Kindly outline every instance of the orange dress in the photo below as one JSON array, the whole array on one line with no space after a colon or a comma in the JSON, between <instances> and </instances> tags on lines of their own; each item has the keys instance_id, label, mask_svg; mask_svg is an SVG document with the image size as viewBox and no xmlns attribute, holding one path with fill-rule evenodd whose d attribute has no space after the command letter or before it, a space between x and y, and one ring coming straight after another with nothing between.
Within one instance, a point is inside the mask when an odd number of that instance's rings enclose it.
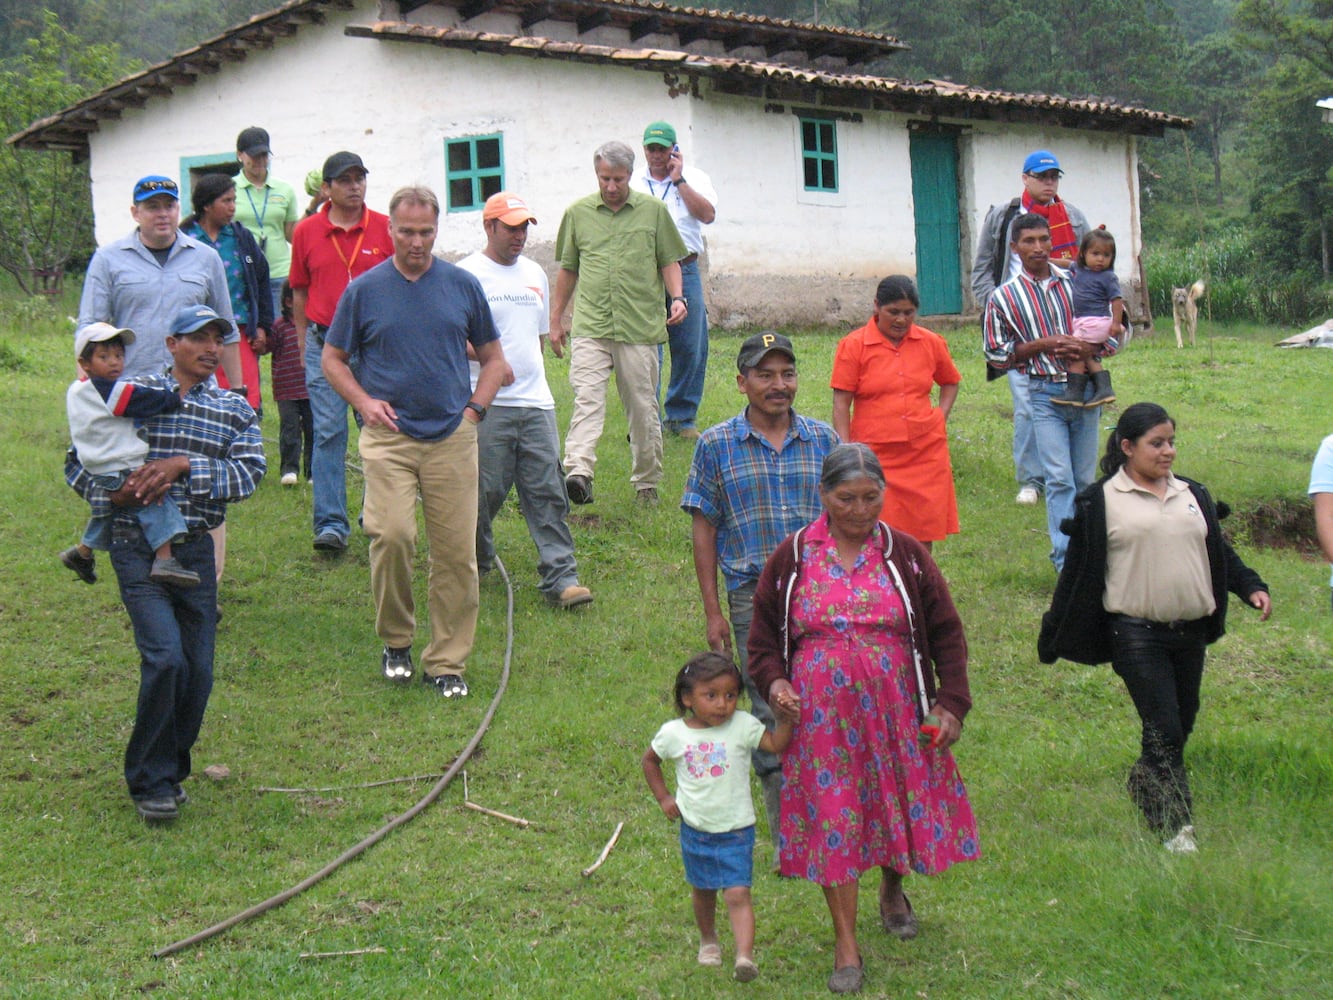
<instances>
[{"instance_id":1,"label":"orange dress","mask_svg":"<svg viewBox=\"0 0 1333 1000\"><path fill-rule=\"evenodd\" d=\"M962 380L943 337L914 324L896 348L881 332L873 319L841 340L836 350L830 387L852 393L851 440L869 445L881 462L887 483L881 517L886 523L923 541L937 541L960 530L944 414L930 403L933 386L955 385Z\"/></svg>"}]
</instances>

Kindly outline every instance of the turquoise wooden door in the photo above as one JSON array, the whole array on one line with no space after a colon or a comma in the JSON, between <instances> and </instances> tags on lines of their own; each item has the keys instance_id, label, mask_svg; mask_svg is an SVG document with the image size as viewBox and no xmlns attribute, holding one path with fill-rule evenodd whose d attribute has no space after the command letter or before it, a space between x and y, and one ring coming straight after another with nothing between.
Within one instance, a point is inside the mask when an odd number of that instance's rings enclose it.
<instances>
[{"instance_id":1,"label":"turquoise wooden door","mask_svg":"<svg viewBox=\"0 0 1333 1000\"><path fill-rule=\"evenodd\" d=\"M915 132L910 134L910 153L915 220L915 233L918 288L921 300L920 312L928 315L961 313L963 307L958 200L957 153L955 138L950 134Z\"/></svg>"}]
</instances>

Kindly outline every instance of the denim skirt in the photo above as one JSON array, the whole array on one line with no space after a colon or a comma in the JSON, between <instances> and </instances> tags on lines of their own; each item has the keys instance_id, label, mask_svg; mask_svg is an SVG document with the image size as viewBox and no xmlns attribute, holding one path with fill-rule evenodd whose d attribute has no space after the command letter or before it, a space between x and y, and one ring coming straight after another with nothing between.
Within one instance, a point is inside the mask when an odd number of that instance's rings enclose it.
<instances>
[{"instance_id":1,"label":"denim skirt","mask_svg":"<svg viewBox=\"0 0 1333 1000\"><path fill-rule=\"evenodd\" d=\"M713 833L696 830L682 820L680 824L680 843L687 881L694 888L704 890L717 890L742 886L748 887L752 885L755 830L753 825L727 832Z\"/></svg>"}]
</instances>

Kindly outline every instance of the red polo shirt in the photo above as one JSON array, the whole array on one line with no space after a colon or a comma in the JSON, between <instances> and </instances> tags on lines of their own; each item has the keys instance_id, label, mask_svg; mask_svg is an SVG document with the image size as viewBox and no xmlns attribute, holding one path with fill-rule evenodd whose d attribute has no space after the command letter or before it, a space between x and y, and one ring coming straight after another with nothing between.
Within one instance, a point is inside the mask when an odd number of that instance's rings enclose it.
<instances>
[{"instance_id":1,"label":"red polo shirt","mask_svg":"<svg viewBox=\"0 0 1333 1000\"><path fill-rule=\"evenodd\" d=\"M314 215L300 221L293 234L291 267L288 281L294 289L307 288L306 316L309 321L327 326L332 322L338 301L351 279L392 257L393 249L387 216L364 207L361 221L346 229L336 226L329 219L329 207L327 203Z\"/></svg>"}]
</instances>

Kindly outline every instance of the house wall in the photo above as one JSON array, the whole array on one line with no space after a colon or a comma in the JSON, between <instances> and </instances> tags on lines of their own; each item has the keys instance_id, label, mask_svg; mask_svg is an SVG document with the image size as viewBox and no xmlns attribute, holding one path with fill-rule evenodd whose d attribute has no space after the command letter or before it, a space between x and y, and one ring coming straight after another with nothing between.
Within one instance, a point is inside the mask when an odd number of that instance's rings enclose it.
<instances>
[{"instance_id":1,"label":"house wall","mask_svg":"<svg viewBox=\"0 0 1333 1000\"><path fill-rule=\"evenodd\" d=\"M154 171L180 177L182 160L216 153L230 158L239 130L260 123L273 135L274 173L300 190L304 175L339 148L359 152L369 168L368 203L384 211L393 189L421 182L444 194L444 142L462 136L503 132L505 186L522 193L540 219L530 236L529 253L550 270L559 218L567 203L596 189L591 160L593 149L611 138L625 141L640 155L640 132L647 122L664 117L676 126L687 161L707 170L719 192L718 221L706 228L709 313L715 326L863 323L880 276L916 272L907 115L864 111L860 122L837 122L840 189L834 196L803 191L798 121L789 102L778 113L764 109L773 102L720 94L700 80L698 94L671 94L663 74L547 59L490 55L431 46L346 37L344 26L374 20L376 4L365 3L236 62L103 125L91 138L91 172L98 243L120 237L130 226L129 193L137 177ZM1105 223L1121 242L1117 269L1127 281L1138 244L1135 146L1128 135L960 122L960 273L966 286L979 226L988 206L1019 193L1021 160L1034 147L1055 150L1067 174L1061 191L1096 224ZM482 244L480 212L444 214L436 252L455 259ZM496 24L468 26L513 31L515 25Z\"/></svg>"}]
</instances>

